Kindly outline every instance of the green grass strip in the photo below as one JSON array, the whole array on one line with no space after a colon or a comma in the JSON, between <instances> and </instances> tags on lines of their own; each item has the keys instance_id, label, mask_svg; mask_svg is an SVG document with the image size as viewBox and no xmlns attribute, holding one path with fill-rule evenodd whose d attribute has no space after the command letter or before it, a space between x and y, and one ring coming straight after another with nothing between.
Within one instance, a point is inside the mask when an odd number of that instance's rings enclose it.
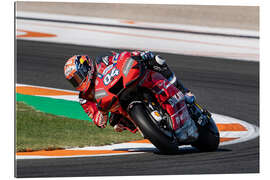
<instances>
[{"instance_id":1,"label":"green grass strip","mask_svg":"<svg viewBox=\"0 0 270 180\"><path fill-rule=\"evenodd\" d=\"M68 148L73 147L96 146L105 145L142 139L139 133L134 134L126 131L120 133L114 132L113 128L109 126L103 129L99 128L95 125L86 121L79 121L74 119L63 117L53 115L37 111L31 107L27 105L22 102L16 102L16 152L25 151L29 149L34 150L49 149ZM28 96L23 96L24 100L27 99ZM54 108L59 109L58 106ZM19 96L18 99L23 97ZM40 104L38 101L35 103ZM43 98L39 99L43 101Z\"/></svg>"},{"instance_id":2,"label":"green grass strip","mask_svg":"<svg viewBox=\"0 0 270 180\"><path fill-rule=\"evenodd\" d=\"M92 121L87 115L84 111L80 104L77 102L65 100L51 98L38 96L26 95L16 93L16 101L22 101L40 111L60 116L63 116L68 117L74 119L85 120Z\"/></svg>"}]
</instances>

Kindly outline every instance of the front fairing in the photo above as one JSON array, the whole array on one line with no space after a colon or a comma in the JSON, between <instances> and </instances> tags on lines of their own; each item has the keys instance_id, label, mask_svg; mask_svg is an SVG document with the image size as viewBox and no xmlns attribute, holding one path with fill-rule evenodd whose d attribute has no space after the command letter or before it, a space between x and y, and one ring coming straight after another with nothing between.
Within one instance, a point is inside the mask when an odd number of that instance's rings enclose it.
<instances>
[{"instance_id":1,"label":"front fairing","mask_svg":"<svg viewBox=\"0 0 270 180\"><path fill-rule=\"evenodd\" d=\"M99 109L103 111L109 111L113 110L115 111L118 109L115 107L119 106L119 99L118 97L121 92L135 82L141 75L141 70L137 61L130 56L130 53L126 52L123 55L123 53L119 55L118 59L114 60L114 63L110 65L104 70L102 72L98 72L97 77L95 83L95 98L97 102L98 106Z\"/></svg>"}]
</instances>

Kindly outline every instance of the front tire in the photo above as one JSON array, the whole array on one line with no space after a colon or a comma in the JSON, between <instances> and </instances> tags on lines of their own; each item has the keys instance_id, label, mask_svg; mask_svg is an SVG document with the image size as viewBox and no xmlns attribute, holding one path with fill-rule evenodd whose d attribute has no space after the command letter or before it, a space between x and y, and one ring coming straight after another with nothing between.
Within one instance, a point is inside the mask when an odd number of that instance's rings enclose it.
<instances>
[{"instance_id":1,"label":"front tire","mask_svg":"<svg viewBox=\"0 0 270 180\"><path fill-rule=\"evenodd\" d=\"M153 122L155 121L152 117L147 111L145 106L142 104L138 103L133 106L130 111L130 115L135 122L139 127L145 138L147 139L154 145L158 148L160 152L167 154L169 153L169 154L178 152L178 144L175 139L166 135L165 134L157 125L157 124Z\"/></svg>"}]
</instances>

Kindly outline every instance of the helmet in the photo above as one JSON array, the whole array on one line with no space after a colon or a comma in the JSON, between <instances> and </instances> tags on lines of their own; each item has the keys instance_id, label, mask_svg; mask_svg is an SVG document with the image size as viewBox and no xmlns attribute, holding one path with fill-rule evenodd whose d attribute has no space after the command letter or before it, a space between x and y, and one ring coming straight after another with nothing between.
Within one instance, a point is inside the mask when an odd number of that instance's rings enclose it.
<instances>
[{"instance_id":1,"label":"helmet","mask_svg":"<svg viewBox=\"0 0 270 180\"><path fill-rule=\"evenodd\" d=\"M91 82L94 77L93 77L95 70L94 62L86 55L75 55L70 58L67 61L64 67L64 71L65 77L76 89L76 90L86 92L90 86Z\"/></svg>"}]
</instances>

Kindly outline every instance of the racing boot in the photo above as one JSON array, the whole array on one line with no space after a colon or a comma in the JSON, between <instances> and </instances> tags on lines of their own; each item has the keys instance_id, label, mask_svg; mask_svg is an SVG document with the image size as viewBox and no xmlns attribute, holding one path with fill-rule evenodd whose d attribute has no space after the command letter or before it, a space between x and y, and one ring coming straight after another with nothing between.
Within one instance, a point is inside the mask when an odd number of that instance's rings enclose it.
<instances>
[{"instance_id":1,"label":"racing boot","mask_svg":"<svg viewBox=\"0 0 270 180\"><path fill-rule=\"evenodd\" d=\"M180 80L177 79L174 73L169 67L167 64L165 59L158 55L154 55L151 51L146 51L139 54L144 61L146 61L149 68L155 71L160 73L172 84L173 84L184 94L189 90L184 87Z\"/></svg>"},{"instance_id":2,"label":"racing boot","mask_svg":"<svg viewBox=\"0 0 270 180\"><path fill-rule=\"evenodd\" d=\"M160 73L172 84L177 88L184 94L190 91L188 90L190 89L185 88L181 82L175 75L175 73L171 70L167 64L165 59L158 55L157 55L153 58L155 59L153 65L152 63L152 68L156 71Z\"/></svg>"}]
</instances>

